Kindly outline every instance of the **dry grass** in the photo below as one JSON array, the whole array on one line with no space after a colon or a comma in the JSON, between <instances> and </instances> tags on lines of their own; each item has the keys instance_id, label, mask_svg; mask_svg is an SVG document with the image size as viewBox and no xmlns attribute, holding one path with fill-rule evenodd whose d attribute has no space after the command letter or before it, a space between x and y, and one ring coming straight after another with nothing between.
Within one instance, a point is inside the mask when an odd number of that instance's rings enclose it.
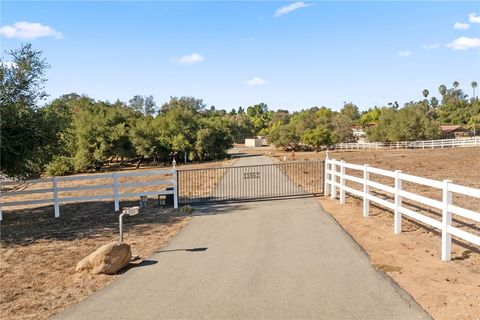
<instances>
[{"instance_id":1,"label":"dry grass","mask_svg":"<svg viewBox=\"0 0 480 320\"><path fill-rule=\"evenodd\" d=\"M56 219L53 216L53 206L24 206L14 211L4 211L0 231L1 246L0 251L0 319L44 319L79 301L114 280L118 276L77 274L74 270L77 263L100 246L118 239L118 213L113 212L113 201L82 203L61 204L61 217ZM168 209L157 206L155 198L139 216L125 217L124 240L132 246L132 253L142 258L130 266L137 267L156 261L143 260L162 246L186 224L189 218L190 211ZM179 166L178 169L209 168L230 165L233 161L223 161L197 165ZM99 179L92 182L86 181L62 182L61 188L89 184L111 183L107 180ZM60 196L82 196L104 194L106 190L67 192ZM210 179L197 181L189 188L201 188L207 190L217 182ZM119 182L130 182L163 179L160 175L146 177L125 177ZM50 184L39 184L33 185L23 184L16 189L49 188ZM151 186L125 190L130 192L155 190ZM121 206L139 205L137 201L132 202L122 201ZM51 194L41 194L34 198L51 199ZM25 195L14 197L17 199L32 199ZM151 167L140 170L159 169Z\"/></svg>"},{"instance_id":2,"label":"dry grass","mask_svg":"<svg viewBox=\"0 0 480 320\"><path fill-rule=\"evenodd\" d=\"M411 150L373 151L331 152L329 156L335 159L357 164L368 164L373 167L391 170L400 170L405 173L437 180L449 179L458 184L476 188L480 188L480 162L473 159L480 159L480 148L457 148L455 149ZM434 188L404 181L402 186L404 190L437 200L441 200L441 190ZM437 220L441 220L441 211L411 200L403 199L403 206L431 217ZM480 235L480 223L454 215L453 225L476 235ZM480 199L454 194L453 199L455 204L468 209L478 211L480 207ZM296 161L309 160L318 160L326 158L324 153L300 152L295 155ZM296 182L302 183L310 173L297 170L288 172L289 177ZM370 179L393 187L394 179L370 173ZM393 195L371 187L370 192L393 203ZM346 169L345 173L352 176L363 177L363 172L356 170ZM346 181L346 186L361 190L361 186L351 181ZM285 155L278 151L273 157L278 161Z\"/></svg>"}]
</instances>

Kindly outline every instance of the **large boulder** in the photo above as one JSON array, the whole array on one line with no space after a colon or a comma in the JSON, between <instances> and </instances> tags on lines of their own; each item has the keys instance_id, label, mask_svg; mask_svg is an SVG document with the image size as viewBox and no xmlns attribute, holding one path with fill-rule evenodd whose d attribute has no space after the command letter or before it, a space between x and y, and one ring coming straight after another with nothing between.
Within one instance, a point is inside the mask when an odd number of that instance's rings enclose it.
<instances>
[{"instance_id":1,"label":"large boulder","mask_svg":"<svg viewBox=\"0 0 480 320\"><path fill-rule=\"evenodd\" d=\"M91 272L93 274L113 274L120 270L129 264L132 256L130 247L128 244L117 242L112 242L101 247L79 262L76 267L76 272L87 271Z\"/></svg>"}]
</instances>

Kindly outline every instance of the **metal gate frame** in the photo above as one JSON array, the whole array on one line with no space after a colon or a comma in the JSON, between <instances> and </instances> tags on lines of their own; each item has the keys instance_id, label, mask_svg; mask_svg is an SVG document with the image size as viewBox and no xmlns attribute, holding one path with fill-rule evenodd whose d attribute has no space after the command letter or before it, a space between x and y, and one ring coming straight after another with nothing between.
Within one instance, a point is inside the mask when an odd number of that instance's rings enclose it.
<instances>
[{"instance_id":1,"label":"metal gate frame","mask_svg":"<svg viewBox=\"0 0 480 320\"><path fill-rule=\"evenodd\" d=\"M324 161L296 161L269 164L251 165L225 167L189 169L177 170L177 188L179 203L185 205L208 203L271 200L287 198L324 195L325 168Z\"/></svg>"}]
</instances>

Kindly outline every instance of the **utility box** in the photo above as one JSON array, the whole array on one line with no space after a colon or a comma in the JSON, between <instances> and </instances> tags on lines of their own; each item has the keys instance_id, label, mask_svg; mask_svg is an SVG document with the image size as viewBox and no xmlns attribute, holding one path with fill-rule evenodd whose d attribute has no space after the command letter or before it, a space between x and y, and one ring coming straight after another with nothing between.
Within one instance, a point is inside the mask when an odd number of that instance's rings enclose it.
<instances>
[{"instance_id":1,"label":"utility box","mask_svg":"<svg viewBox=\"0 0 480 320\"><path fill-rule=\"evenodd\" d=\"M263 143L263 139L245 139L245 146L248 147L262 147Z\"/></svg>"}]
</instances>

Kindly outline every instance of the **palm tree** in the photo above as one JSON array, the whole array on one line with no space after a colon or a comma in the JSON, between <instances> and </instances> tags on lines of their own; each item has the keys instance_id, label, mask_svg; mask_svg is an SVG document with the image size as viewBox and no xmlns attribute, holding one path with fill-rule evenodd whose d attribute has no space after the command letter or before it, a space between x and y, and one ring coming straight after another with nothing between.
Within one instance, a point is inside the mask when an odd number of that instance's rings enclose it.
<instances>
[{"instance_id":1,"label":"palm tree","mask_svg":"<svg viewBox=\"0 0 480 320\"><path fill-rule=\"evenodd\" d=\"M473 99L477 98L476 97L475 94L475 90L478 86L477 82L476 81L472 81L471 84L473 91Z\"/></svg>"},{"instance_id":2,"label":"palm tree","mask_svg":"<svg viewBox=\"0 0 480 320\"><path fill-rule=\"evenodd\" d=\"M447 90L446 86L443 84L441 85L440 85L438 89L440 94L443 96L446 94Z\"/></svg>"},{"instance_id":3,"label":"palm tree","mask_svg":"<svg viewBox=\"0 0 480 320\"><path fill-rule=\"evenodd\" d=\"M454 81L453 84L453 88L456 89L459 87L459 82L458 81Z\"/></svg>"},{"instance_id":4,"label":"palm tree","mask_svg":"<svg viewBox=\"0 0 480 320\"><path fill-rule=\"evenodd\" d=\"M436 97L432 97L430 101L430 103L432 107L432 108L436 109L439 103L438 99Z\"/></svg>"},{"instance_id":5,"label":"palm tree","mask_svg":"<svg viewBox=\"0 0 480 320\"><path fill-rule=\"evenodd\" d=\"M424 89L422 93L425 98L427 98L429 94L429 91L426 89Z\"/></svg>"}]
</instances>

